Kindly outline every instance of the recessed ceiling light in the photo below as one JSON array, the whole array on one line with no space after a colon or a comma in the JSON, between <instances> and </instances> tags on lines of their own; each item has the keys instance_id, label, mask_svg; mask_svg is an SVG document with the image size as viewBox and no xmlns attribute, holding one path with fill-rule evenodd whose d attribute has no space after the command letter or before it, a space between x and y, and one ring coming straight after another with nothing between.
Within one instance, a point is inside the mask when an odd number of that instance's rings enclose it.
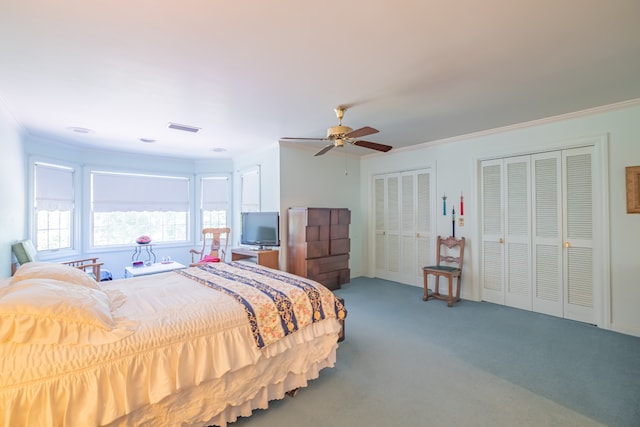
<instances>
[{"instance_id":1,"label":"recessed ceiling light","mask_svg":"<svg viewBox=\"0 0 640 427\"><path fill-rule=\"evenodd\" d=\"M155 143L156 141L155 139L149 138L139 138L140 141L146 143Z\"/></svg>"},{"instance_id":2,"label":"recessed ceiling light","mask_svg":"<svg viewBox=\"0 0 640 427\"><path fill-rule=\"evenodd\" d=\"M73 132L77 133L86 134L93 133L95 132L91 129L81 127L69 126L71 127L67 127L67 129Z\"/></svg>"},{"instance_id":3,"label":"recessed ceiling light","mask_svg":"<svg viewBox=\"0 0 640 427\"><path fill-rule=\"evenodd\" d=\"M216 152L221 153L219 152L224 152L227 150L224 148L218 147L214 147L213 149L212 147L210 151Z\"/></svg>"}]
</instances>

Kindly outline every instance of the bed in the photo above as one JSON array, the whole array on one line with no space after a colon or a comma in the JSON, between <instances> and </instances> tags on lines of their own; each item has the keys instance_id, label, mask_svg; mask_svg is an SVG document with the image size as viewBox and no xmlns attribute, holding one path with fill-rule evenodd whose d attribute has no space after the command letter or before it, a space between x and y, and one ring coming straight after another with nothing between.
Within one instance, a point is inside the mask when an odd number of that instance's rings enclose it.
<instances>
[{"instance_id":1,"label":"bed","mask_svg":"<svg viewBox=\"0 0 640 427\"><path fill-rule=\"evenodd\" d=\"M270 400L283 398L287 392L307 385L324 368L334 366L340 330L346 311L340 300L320 284L297 276L247 263L235 262L230 264L217 263L149 276L96 283L79 270L53 263L31 263L21 266L13 277L0 281L0 426L35 425L41 426L102 425L114 426L163 425L225 426L240 416L249 416L254 409L267 407Z\"/></svg>"}]
</instances>

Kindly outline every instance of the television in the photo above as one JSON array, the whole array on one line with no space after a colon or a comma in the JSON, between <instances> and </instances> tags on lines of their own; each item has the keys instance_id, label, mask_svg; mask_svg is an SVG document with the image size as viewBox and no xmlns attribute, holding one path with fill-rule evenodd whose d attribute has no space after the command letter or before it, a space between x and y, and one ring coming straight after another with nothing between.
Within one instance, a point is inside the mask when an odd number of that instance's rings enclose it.
<instances>
[{"instance_id":1,"label":"television","mask_svg":"<svg viewBox=\"0 0 640 427\"><path fill-rule=\"evenodd\" d=\"M256 246L260 249L265 249L280 245L279 232L279 212L242 212L241 217L242 221L241 226L241 239L240 244L245 245Z\"/></svg>"}]
</instances>

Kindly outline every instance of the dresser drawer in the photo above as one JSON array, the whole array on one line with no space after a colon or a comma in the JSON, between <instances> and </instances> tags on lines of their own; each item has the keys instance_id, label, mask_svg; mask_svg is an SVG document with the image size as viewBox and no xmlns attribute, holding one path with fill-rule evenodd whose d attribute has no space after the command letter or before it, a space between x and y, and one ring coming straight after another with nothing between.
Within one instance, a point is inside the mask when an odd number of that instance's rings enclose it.
<instances>
[{"instance_id":1,"label":"dresser drawer","mask_svg":"<svg viewBox=\"0 0 640 427\"><path fill-rule=\"evenodd\" d=\"M351 212L347 209L331 209L331 225L341 224L350 225L350 216Z\"/></svg>"},{"instance_id":2,"label":"dresser drawer","mask_svg":"<svg viewBox=\"0 0 640 427\"><path fill-rule=\"evenodd\" d=\"M339 289L341 285L350 282L350 269L343 269L341 270L335 271L308 276L309 279L314 280L322 284L326 287L332 290Z\"/></svg>"},{"instance_id":3,"label":"dresser drawer","mask_svg":"<svg viewBox=\"0 0 640 427\"><path fill-rule=\"evenodd\" d=\"M309 258L314 258L325 257L330 255L330 240L321 240L319 241L308 241L306 245L306 258L311 259Z\"/></svg>"},{"instance_id":4,"label":"dresser drawer","mask_svg":"<svg viewBox=\"0 0 640 427\"><path fill-rule=\"evenodd\" d=\"M314 241L328 241L330 238L330 225L316 225L314 226L307 226L305 230L306 242Z\"/></svg>"},{"instance_id":5,"label":"dresser drawer","mask_svg":"<svg viewBox=\"0 0 640 427\"><path fill-rule=\"evenodd\" d=\"M349 225L347 224L341 224L337 225L332 225L330 229L330 239L344 239L349 237Z\"/></svg>"},{"instance_id":6,"label":"dresser drawer","mask_svg":"<svg viewBox=\"0 0 640 427\"><path fill-rule=\"evenodd\" d=\"M348 265L349 255L344 253L343 255L329 256L321 258L313 259L307 259L307 278L311 275L316 275L329 272L338 270L347 269Z\"/></svg>"},{"instance_id":7,"label":"dresser drawer","mask_svg":"<svg viewBox=\"0 0 640 427\"><path fill-rule=\"evenodd\" d=\"M307 208L307 225L330 225L331 221L331 210L327 208Z\"/></svg>"},{"instance_id":8,"label":"dresser drawer","mask_svg":"<svg viewBox=\"0 0 640 427\"><path fill-rule=\"evenodd\" d=\"M330 240L329 251L330 255L347 254L350 252L350 239L346 238L347 239L336 239Z\"/></svg>"}]
</instances>

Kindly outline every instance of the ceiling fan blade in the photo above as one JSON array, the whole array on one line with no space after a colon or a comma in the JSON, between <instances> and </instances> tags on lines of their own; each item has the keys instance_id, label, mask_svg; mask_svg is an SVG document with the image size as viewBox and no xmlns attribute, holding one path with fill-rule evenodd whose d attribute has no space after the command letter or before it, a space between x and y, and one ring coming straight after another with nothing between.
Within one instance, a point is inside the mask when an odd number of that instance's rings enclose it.
<instances>
[{"instance_id":1,"label":"ceiling fan blade","mask_svg":"<svg viewBox=\"0 0 640 427\"><path fill-rule=\"evenodd\" d=\"M371 127L366 126L352 131L346 134L345 133L345 137L350 138L357 138L377 133L379 132L378 130Z\"/></svg>"},{"instance_id":2,"label":"ceiling fan blade","mask_svg":"<svg viewBox=\"0 0 640 427\"><path fill-rule=\"evenodd\" d=\"M392 147L388 145L381 144L367 141L357 140L359 141L354 141L351 143L357 146L358 146L375 150L385 152L387 152L392 149Z\"/></svg>"},{"instance_id":3,"label":"ceiling fan blade","mask_svg":"<svg viewBox=\"0 0 640 427\"><path fill-rule=\"evenodd\" d=\"M281 137L280 140L311 140L318 141L329 140L326 138L310 138L292 137Z\"/></svg>"},{"instance_id":4,"label":"ceiling fan blade","mask_svg":"<svg viewBox=\"0 0 640 427\"><path fill-rule=\"evenodd\" d=\"M330 150L334 147L334 145L333 143L326 146L321 150L314 155L315 156L319 156L324 154Z\"/></svg>"}]
</instances>

